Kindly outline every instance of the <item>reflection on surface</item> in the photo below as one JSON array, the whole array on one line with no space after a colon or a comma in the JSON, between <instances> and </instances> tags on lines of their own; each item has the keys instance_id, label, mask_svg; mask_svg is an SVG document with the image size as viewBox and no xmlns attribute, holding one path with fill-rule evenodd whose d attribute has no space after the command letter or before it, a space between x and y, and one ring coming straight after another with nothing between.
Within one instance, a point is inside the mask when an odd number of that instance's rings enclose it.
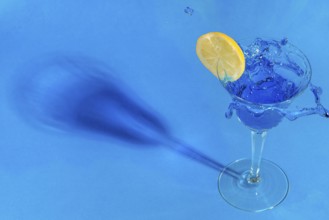
<instances>
[{"instance_id":1,"label":"reflection on surface","mask_svg":"<svg viewBox=\"0 0 329 220\"><path fill-rule=\"evenodd\" d=\"M22 116L30 122L39 126L83 134L111 136L121 140L132 142L141 146L153 146L160 144L181 154L217 170L222 170L224 166L173 137L164 119L139 98L121 82L113 77L113 72L102 64L87 58L76 57L54 56L54 57L32 64L31 67L24 68L24 72L19 72L19 76L14 81L13 103L20 116Z\"/></svg>"}]
</instances>

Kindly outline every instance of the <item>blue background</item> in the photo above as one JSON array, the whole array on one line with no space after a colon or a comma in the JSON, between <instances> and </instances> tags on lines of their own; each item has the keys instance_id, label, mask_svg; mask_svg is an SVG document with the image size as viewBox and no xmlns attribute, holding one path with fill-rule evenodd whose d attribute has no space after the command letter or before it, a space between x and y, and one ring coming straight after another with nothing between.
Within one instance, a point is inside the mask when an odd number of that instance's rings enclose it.
<instances>
[{"instance_id":1,"label":"blue background","mask_svg":"<svg viewBox=\"0 0 329 220\"><path fill-rule=\"evenodd\" d=\"M329 153L328 120L318 116L305 117L293 122L285 121L269 132L263 156L277 163L287 172L291 187L287 198L281 205L272 210L256 214L237 210L226 203L220 196L217 189L217 178L224 165L250 155L250 142L249 131L234 118L229 120L223 116L231 99L212 74L202 66L195 53L195 44L198 36L211 31L221 31L237 39L265 36L279 39L286 37L309 57L313 71L313 83L323 88L322 102L329 107L329 79L327 75L329 48L329 2L322 0L277 1L171 0L162 1L140 0L64 0L49 1L35 0L0 0L0 110L1 126L0 151L0 219L6 220L97 219L272 219L325 219L329 214L329 178L327 174ZM43 71L41 67L48 65L49 61L62 71L80 62L76 71L88 75L96 74L96 82L84 78L60 79L55 85L51 78L34 77L35 72L56 77L57 71ZM85 103L80 100L80 94L88 96L88 90L104 92L108 96ZM300 106L314 106L312 95L307 91L295 102ZM103 85L96 73L100 68L107 79ZM89 123L72 120L82 112ZM183 11L187 6L193 9L192 16ZM78 103L82 105L72 110L70 106ZM63 62L69 60L68 66Z\"/></svg>"}]
</instances>

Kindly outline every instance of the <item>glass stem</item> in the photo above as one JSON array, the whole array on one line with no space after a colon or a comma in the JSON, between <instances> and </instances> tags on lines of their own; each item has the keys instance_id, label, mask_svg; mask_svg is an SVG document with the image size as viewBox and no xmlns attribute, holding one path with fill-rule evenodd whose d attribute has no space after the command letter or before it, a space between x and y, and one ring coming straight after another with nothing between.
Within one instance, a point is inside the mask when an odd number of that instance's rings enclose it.
<instances>
[{"instance_id":1,"label":"glass stem","mask_svg":"<svg viewBox=\"0 0 329 220\"><path fill-rule=\"evenodd\" d=\"M248 182L252 184L257 183L259 183L261 181L260 174L259 176L261 162L263 149L267 133L266 131L251 131L252 151L251 166L249 176L246 178L248 178Z\"/></svg>"}]
</instances>

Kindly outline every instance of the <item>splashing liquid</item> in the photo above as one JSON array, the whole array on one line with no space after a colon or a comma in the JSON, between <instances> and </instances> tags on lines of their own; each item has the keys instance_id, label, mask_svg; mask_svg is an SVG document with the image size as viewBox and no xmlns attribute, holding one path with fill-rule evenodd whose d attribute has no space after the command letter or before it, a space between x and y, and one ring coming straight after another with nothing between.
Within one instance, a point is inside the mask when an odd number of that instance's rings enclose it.
<instances>
[{"instance_id":1,"label":"splashing liquid","mask_svg":"<svg viewBox=\"0 0 329 220\"><path fill-rule=\"evenodd\" d=\"M306 57L299 49L288 43L287 38L280 41L273 40L269 41L258 38L253 42L245 46L240 45L244 52L246 60L246 68L244 73L238 81L224 83L226 90L233 96L233 101L230 105L225 117L230 118L235 110L239 119L247 126L255 130L264 130L269 129L277 125L284 117L290 120L294 120L300 117L313 114L317 114L329 118L329 111L321 104L320 97L322 91L320 87L317 87L310 83L311 77L311 67ZM303 92L308 86L313 93L316 106L311 108L303 108L299 110L291 111L288 108L294 98Z\"/></svg>"}]
</instances>

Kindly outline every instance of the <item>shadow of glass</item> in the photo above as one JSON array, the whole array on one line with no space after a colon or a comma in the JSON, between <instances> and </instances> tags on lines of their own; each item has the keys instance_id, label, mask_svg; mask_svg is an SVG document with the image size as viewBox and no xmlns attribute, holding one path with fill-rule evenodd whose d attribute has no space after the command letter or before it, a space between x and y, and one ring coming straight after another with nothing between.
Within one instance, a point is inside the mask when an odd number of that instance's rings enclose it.
<instances>
[{"instance_id":1,"label":"shadow of glass","mask_svg":"<svg viewBox=\"0 0 329 220\"><path fill-rule=\"evenodd\" d=\"M40 127L85 134L109 136L143 146L165 146L173 151L219 171L225 169L222 164L196 150L192 147L172 136L169 128L162 117L149 107L119 80L113 77L113 72L101 63L84 57L62 56L58 55L32 64L19 73L13 81L13 90L11 98L14 109L29 122ZM230 175L238 177L237 173L232 170L226 170Z\"/></svg>"}]
</instances>

